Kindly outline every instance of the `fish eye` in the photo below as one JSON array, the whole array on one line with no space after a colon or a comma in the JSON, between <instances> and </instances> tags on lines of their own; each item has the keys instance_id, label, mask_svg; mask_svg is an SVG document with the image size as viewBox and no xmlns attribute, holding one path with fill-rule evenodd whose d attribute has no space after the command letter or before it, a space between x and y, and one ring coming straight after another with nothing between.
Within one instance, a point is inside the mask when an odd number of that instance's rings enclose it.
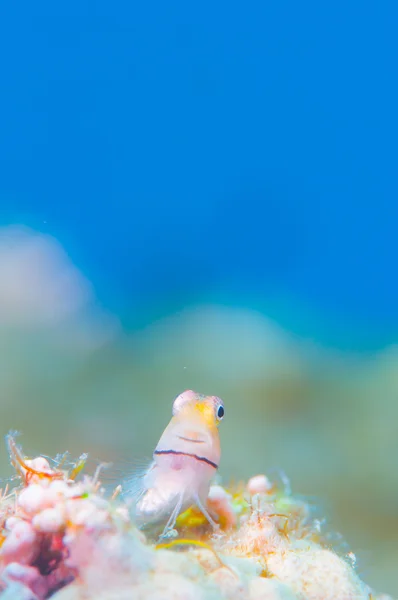
<instances>
[{"instance_id":1,"label":"fish eye","mask_svg":"<svg viewBox=\"0 0 398 600\"><path fill-rule=\"evenodd\" d=\"M218 420L222 420L224 416L225 412L223 405L219 405L217 409L216 414Z\"/></svg>"}]
</instances>

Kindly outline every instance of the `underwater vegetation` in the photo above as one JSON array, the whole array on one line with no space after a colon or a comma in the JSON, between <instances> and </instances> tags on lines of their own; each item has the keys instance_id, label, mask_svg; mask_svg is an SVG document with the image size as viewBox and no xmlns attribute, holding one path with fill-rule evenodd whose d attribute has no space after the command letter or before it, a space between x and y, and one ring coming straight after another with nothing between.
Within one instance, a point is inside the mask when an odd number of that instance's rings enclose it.
<instances>
[{"instance_id":1,"label":"underwater vegetation","mask_svg":"<svg viewBox=\"0 0 398 600\"><path fill-rule=\"evenodd\" d=\"M387 596L376 596L356 573L352 554L342 555L334 550L320 520L315 518L309 505L293 495L285 484L270 480L264 475L253 476L247 483L236 483L226 488L218 484L211 486L206 506L220 526L214 530L201 510L193 506L177 516L174 534L159 540L158 534L150 529L143 533L136 525L119 486L108 494L100 482L101 464L91 476L83 474L87 457L84 453L76 462L71 462L67 453L52 459L42 456L27 459L12 433L5 437L15 476L2 490L0 499L1 539L0 558L1 600L43 600L50 597L54 600L234 600L386 600Z\"/></svg>"}]
</instances>

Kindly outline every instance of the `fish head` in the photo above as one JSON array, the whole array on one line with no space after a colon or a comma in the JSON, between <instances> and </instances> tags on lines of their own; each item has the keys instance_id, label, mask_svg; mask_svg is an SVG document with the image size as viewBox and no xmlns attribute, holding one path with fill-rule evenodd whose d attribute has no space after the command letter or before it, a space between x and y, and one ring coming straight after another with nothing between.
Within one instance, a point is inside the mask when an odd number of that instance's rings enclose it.
<instances>
[{"instance_id":1,"label":"fish head","mask_svg":"<svg viewBox=\"0 0 398 600\"><path fill-rule=\"evenodd\" d=\"M208 396L197 393L191 390L187 390L181 394L174 400L173 407L173 416L182 419L201 422L206 427L211 430L218 427L225 414L224 403L218 396Z\"/></svg>"},{"instance_id":2,"label":"fish head","mask_svg":"<svg viewBox=\"0 0 398 600\"><path fill-rule=\"evenodd\" d=\"M224 415L224 406L222 400L215 396L206 396L195 392L190 389L177 396L173 404L173 415L158 443L157 450L165 451L166 450L198 456L208 460L210 464L218 466L221 454L218 427Z\"/></svg>"}]
</instances>

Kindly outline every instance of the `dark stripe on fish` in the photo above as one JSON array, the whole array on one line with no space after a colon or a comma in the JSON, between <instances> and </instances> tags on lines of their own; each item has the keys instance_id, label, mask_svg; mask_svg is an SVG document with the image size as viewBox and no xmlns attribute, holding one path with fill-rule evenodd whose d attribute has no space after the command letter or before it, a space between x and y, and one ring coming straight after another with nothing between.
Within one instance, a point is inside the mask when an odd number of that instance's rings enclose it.
<instances>
[{"instance_id":1,"label":"dark stripe on fish","mask_svg":"<svg viewBox=\"0 0 398 600\"><path fill-rule=\"evenodd\" d=\"M155 449L154 454L159 455L179 455L186 456L194 458L199 461L203 462L211 466L216 469L218 469L218 465L210 460L204 457L197 456L196 454L187 453L179 451L169 450L156 450Z\"/></svg>"}]
</instances>

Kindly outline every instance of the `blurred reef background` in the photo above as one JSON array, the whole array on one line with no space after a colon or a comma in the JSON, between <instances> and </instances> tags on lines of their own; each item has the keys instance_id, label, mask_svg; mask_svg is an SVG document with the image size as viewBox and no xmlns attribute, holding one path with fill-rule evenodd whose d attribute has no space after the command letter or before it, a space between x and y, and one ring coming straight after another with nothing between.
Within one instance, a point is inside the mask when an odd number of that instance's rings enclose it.
<instances>
[{"instance_id":1,"label":"blurred reef background","mask_svg":"<svg viewBox=\"0 0 398 600\"><path fill-rule=\"evenodd\" d=\"M67 449L76 455L86 450L94 461L149 457L169 417L173 398L187 387L224 398L227 416L221 430L222 450L221 474L225 482L281 468L291 480L294 491L314 500L357 555L360 575L374 588L398 595L398 338L397 229L398 221L396 37L397 4L289 2L201 3L200 7L182 3L89 3L3 5L0 10L0 47L4 58L0 80L0 395L1 435L11 428L22 430L25 451L53 455ZM0 454L1 473L10 474L5 447Z\"/></svg>"}]
</instances>

